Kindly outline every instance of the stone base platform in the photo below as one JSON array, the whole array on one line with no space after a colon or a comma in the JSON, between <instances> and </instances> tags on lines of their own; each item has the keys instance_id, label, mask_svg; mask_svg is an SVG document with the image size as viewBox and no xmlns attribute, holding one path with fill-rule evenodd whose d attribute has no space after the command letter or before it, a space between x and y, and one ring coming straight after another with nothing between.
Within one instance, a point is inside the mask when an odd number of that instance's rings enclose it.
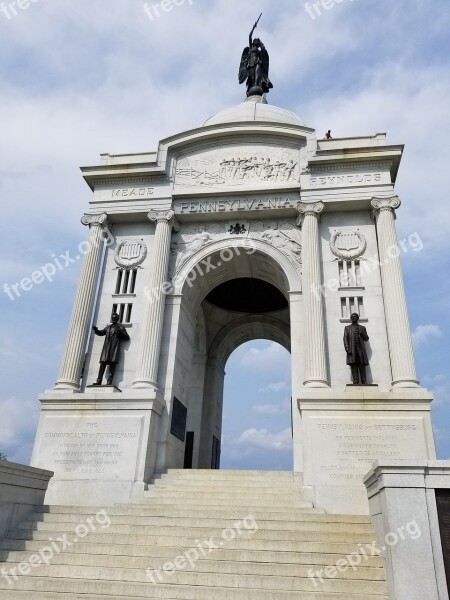
<instances>
[{"instance_id":1,"label":"stone base platform","mask_svg":"<svg viewBox=\"0 0 450 600\"><path fill-rule=\"evenodd\" d=\"M349 386L342 392L324 389L307 389L298 402L302 423L302 429L305 493L315 506L335 514L368 514L369 510L366 490L362 480L375 461L397 460L436 459L430 413L432 394L421 388L403 388L397 391L382 392L375 386Z\"/></svg>"},{"instance_id":2,"label":"stone base platform","mask_svg":"<svg viewBox=\"0 0 450 600\"><path fill-rule=\"evenodd\" d=\"M151 390L118 393L115 388L94 387L83 393L56 391L48 391L40 397L41 412L31 464L35 467L51 469L55 474L49 485L46 497L46 503L64 505L87 505L110 506L120 502L129 502L136 498L141 498L147 484L154 477L156 454L158 425L164 406L162 399Z\"/></svg>"}]
</instances>

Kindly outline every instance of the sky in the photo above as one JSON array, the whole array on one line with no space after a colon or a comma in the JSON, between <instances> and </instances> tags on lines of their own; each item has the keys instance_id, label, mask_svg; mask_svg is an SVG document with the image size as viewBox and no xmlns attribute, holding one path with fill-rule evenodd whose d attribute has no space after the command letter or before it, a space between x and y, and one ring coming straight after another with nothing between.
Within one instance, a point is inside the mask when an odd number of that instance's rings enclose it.
<instances>
[{"instance_id":1,"label":"sky","mask_svg":"<svg viewBox=\"0 0 450 600\"><path fill-rule=\"evenodd\" d=\"M321 136L330 128L335 138L388 132L388 142L407 144L396 187L402 202L397 223L400 238L418 234L423 243L423 251L403 253L402 260L419 376L423 385L434 392L433 416L439 458L450 458L450 283L449 270L450 230L448 182L450 145L446 143L450 128L450 3L446 0L344 0L317 5L320 13L295 0L178 0L165 12L158 3L135 0L24 0L19 8L13 1L0 2L0 196L2 209L0 267L1 338L0 448L13 461L29 463L39 410L38 395L56 381L80 265L76 262L59 271L52 282L45 281L11 300L3 290L59 256L74 251L87 234L79 222L92 194L79 173L79 166L98 163L100 153L155 151L159 139L202 124L209 116L242 101L244 90L236 83L240 57L255 19L263 12L258 34L270 52L273 87L269 103L294 111ZM222 464L227 467L288 469L292 466L289 363L287 351L269 341L256 341L238 348L227 363Z\"/></svg>"}]
</instances>

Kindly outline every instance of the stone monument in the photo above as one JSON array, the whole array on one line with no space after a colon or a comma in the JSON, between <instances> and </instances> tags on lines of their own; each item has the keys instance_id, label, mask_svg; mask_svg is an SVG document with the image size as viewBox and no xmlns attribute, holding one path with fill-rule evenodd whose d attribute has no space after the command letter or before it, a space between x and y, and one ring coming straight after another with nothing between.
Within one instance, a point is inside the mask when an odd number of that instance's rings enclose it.
<instances>
[{"instance_id":1,"label":"stone monument","mask_svg":"<svg viewBox=\"0 0 450 600\"><path fill-rule=\"evenodd\" d=\"M84 259L57 383L40 397L42 410L31 464L54 471L46 502L58 504L109 504L139 500L152 479L169 468L219 468L224 376L227 358L243 342L262 338L281 343L292 355L294 470L304 494L315 506L336 513L367 513L369 509L363 478L375 461L436 458L430 416L431 394L419 385L416 374L395 224L400 201L394 190L404 146L387 142L385 134L322 139L294 113L266 104L265 93L272 87L268 75L268 54L261 42L251 37L241 65L240 80L247 81L248 95L245 101L208 119L202 126L163 139L155 150L139 154L102 155L100 163L81 170L93 194L82 223L88 228L88 251ZM115 387L89 385L98 378L98 363L102 361L103 341L92 333L92 323L107 323L115 312L129 338L114 373ZM366 360L360 351L355 361L362 385L350 385L341 335L355 313L359 315L360 344L365 343Z\"/></svg>"}]
</instances>

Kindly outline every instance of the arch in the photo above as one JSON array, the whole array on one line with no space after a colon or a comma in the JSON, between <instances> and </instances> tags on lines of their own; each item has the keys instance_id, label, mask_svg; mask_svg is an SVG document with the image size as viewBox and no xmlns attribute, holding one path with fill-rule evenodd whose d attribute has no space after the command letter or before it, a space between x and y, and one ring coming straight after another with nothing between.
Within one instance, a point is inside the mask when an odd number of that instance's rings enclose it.
<instances>
[{"instance_id":1,"label":"arch","mask_svg":"<svg viewBox=\"0 0 450 600\"><path fill-rule=\"evenodd\" d=\"M257 339L266 339L280 344L290 352L291 347L290 340L290 328L288 324L279 318L269 315L253 315L238 318L226 326L217 334L210 347L209 357L220 361L224 367L231 354L242 344Z\"/></svg>"},{"instance_id":2,"label":"arch","mask_svg":"<svg viewBox=\"0 0 450 600\"><path fill-rule=\"evenodd\" d=\"M175 275L173 283L175 295L189 296L194 306L198 308L210 290L230 278L230 269L220 268L225 265L220 259L226 251L234 251L235 255L232 260L237 260L242 257L263 256L272 268L272 274L262 269L257 276L278 288L289 299L289 292L301 291L301 276L291 261L277 248L265 241L249 238L245 239L225 239L209 244L192 255L183 266L179 273ZM216 264L210 260L216 254L220 257ZM226 264L231 265L231 260L225 260ZM255 276L255 273L250 273L250 276Z\"/></svg>"}]
</instances>

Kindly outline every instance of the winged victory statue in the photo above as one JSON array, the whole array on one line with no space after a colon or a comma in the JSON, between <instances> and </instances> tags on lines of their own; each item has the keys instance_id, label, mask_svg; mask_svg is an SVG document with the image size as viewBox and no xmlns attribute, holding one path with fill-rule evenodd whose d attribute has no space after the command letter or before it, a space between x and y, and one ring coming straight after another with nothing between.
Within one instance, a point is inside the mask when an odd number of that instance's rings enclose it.
<instances>
[{"instance_id":1,"label":"winged victory statue","mask_svg":"<svg viewBox=\"0 0 450 600\"><path fill-rule=\"evenodd\" d=\"M262 12L252 29L249 38L249 46L244 49L242 56L239 72L239 84L246 82L247 86L247 96L259 95L260 96L269 92L273 85L269 78L269 55L267 50L259 38L253 39L253 34L262 16Z\"/></svg>"}]
</instances>

